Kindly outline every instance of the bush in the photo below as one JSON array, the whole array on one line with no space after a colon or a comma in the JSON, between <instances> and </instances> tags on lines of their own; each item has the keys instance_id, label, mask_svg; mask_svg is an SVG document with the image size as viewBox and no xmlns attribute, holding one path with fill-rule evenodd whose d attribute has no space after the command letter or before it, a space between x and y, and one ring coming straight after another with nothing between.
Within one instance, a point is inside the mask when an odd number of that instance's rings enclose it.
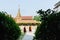
<instances>
[{"instance_id":1,"label":"bush","mask_svg":"<svg viewBox=\"0 0 60 40\"><path fill-rule=\"evenodd\" d=\"M41 19L41 23L40 26L39 24L35 33L35 36L33 40L56 40L56 29L60 32L59 28L60 30L60 12L58 13L53 12L49 14L50 10L47 15L44 14L48 13L46 11L39 11L40 14L42 14L42 18L44 19ZM46 12L47 13L43 13L45 12ZM57 28L58 26L58 30Z\"/></svg>"},{"instance_id":2,"label":"bush","mask_svg":"<svg viewBox=\"0 0 60 40\"><path fill-rule=\"evenodd\" d=\"M21 30L20 29L11 16L10 16L5 12L0 12L0 40L17 40L18 38L21 34Z\"/></svg>"}]
</instances>

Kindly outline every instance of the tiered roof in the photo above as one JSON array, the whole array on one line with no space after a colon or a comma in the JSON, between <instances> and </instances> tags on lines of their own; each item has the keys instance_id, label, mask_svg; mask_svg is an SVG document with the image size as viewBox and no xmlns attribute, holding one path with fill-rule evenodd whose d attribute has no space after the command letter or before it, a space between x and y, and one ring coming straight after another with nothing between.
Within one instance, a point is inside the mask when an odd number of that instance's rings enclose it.
<instances>
[{"instance_id":1,"label":"tiered roof","mask_svg":"<svg viewBox=\"0 0 60 40\"><path fill-rule=\"evenodd\" d=\"M21 24L38 24L41 23L35 20L33 20L32 16L21 16L20 11L20 7L18 10L17 16L13 19L15 19L16 23Z\"/></svg>"}]
</instances>

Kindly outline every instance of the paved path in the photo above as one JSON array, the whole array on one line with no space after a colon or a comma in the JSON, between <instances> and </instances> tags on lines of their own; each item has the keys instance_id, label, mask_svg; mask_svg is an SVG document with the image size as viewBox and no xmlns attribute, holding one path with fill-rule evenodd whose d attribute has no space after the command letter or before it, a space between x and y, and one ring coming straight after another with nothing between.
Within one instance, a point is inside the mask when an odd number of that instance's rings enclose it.
<instances>
[{"instance_id":1,"label":"paved path","mask_svg":"<svg viewBox=\"0 0 60 40\"><path fill-rule=\"evenodd\" d=\"M26 32L26 33L22 40L33 40L33 38L34 34L31 32Z\"/></svg>"}]
</instances>

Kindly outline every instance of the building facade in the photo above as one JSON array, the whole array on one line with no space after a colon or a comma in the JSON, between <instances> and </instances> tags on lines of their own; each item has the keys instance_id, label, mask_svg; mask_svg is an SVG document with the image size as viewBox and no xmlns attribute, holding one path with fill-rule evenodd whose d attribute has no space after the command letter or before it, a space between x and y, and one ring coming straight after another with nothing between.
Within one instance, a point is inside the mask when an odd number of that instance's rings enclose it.
<instances>
[{"instance_id":1,"label":"building facade","mask_svg":"<svg viewBox=\"0 0 60 40\"><path fill-rule=\"evenodd\" d=\"M17 15L14 19L19 26L22 32L24 32L24 30L27 32L35 32L36 29L38 24L39 24L41 23L35 20L34 21L32 16L21 16L20 9L19 7Z\"/></svg>"}]
</instances>

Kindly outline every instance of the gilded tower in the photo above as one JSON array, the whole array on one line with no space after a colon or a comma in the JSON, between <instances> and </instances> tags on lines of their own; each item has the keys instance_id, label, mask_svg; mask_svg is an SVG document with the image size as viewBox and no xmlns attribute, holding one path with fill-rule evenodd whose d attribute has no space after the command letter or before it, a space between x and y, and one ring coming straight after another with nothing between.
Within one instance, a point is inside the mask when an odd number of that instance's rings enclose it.
<instances>
[{"instance_id":1,"label":"gilded tower","mask_svg":"<svg viewBox=\"0 0 60 40\"><path fill-rule=\"evenodd\" d=\"M19 8L17 14L16 18L15 16L15 21L21 20L21 18L20 7Z\"/></svg>"}]
</instances>

